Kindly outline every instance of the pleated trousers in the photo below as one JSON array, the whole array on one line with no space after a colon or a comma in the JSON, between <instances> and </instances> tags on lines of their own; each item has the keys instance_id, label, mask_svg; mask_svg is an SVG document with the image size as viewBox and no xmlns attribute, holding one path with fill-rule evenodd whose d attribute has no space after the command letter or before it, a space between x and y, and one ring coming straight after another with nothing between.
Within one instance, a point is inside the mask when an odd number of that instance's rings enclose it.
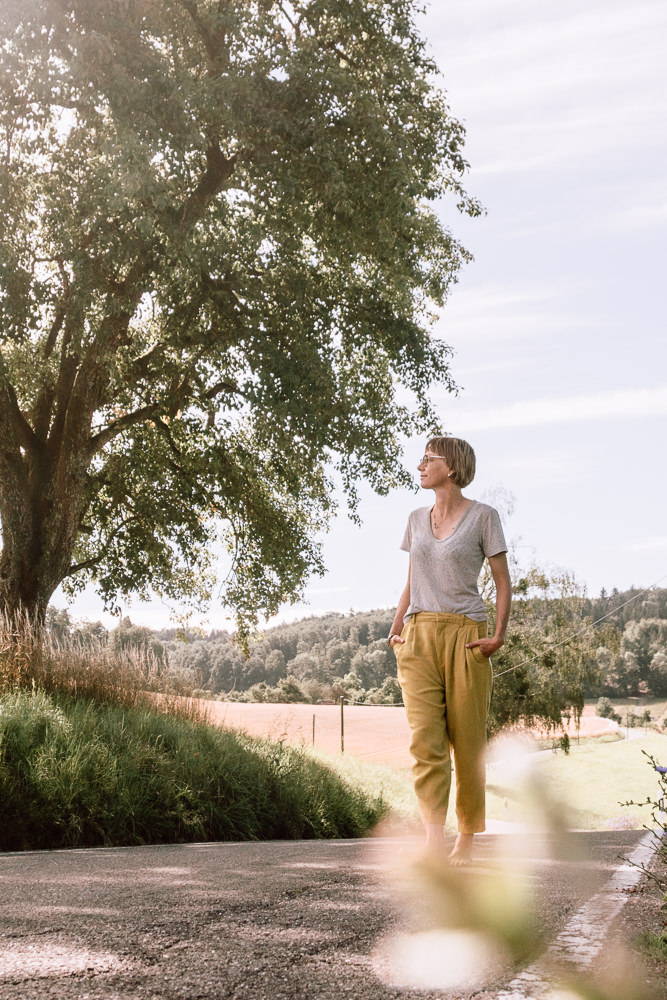
<instances>
[{"instance_id":1,"label":"pleated trousers","mask_svg":"<svg viewBox=\"0 0 667 1000\"><path fill-rule=\"evenodd\" d=\"M404 643L396 646L398 673L411 734L410 750L413 760L414 787L424 822L444 824L447 814L451 783L452 756L456 777L456 812L459 832L471 834L485 830L485 751L487 736L487 722L492 686L491 661L476 648L466 649L466 643L486 636L486 624L458 614L421 612L411 617L401 633Z\"/></svg>"}]
</instances>

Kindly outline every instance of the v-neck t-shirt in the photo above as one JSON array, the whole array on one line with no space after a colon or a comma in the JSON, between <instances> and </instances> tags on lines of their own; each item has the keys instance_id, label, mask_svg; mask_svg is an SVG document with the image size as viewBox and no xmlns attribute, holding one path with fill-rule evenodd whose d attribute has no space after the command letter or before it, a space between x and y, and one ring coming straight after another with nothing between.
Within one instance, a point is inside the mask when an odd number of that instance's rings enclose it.
<instances>
[{"instance_id":1,"label":"v-neck t-shirt","mask_svg":"<svg viewBox=\"0 0 667 1000\"><path fill-rule=\"evenodd\" d=\"M478 591L477 582L485 558L508 551L498 513L492 506L473 500L463 513L450 535L443 539L437 539L433 534L430 515L432 507L419 508L411 513L401 547L411 555L410 580L410 603L404 618L405 623L417 612L440 612L462 614L478 621L487 621L487 615L483 601Z\"/></svg>"}]
</instances>

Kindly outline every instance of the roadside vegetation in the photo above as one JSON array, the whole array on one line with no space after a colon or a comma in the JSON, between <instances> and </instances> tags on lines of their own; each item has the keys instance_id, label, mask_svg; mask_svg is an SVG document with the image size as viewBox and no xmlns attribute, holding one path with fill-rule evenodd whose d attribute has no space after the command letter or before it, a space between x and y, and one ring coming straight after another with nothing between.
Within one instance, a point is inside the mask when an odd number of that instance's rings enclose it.
<instances>
[{"instance_id":1,"label":"roadside vegetation","mask_svg":"<svg viewBox=\"0 0 667 1000\"><path fill-rule=\"evenodd\" d=\"M359 789L298 747L250 737L208 724L197 703L154 693L159 673L154 657L83 645L68 649L36 641L28 626L0 629L0 849L5 850L223 840L353 837L363 835L382 817L387 807L378 791Z\"/></svg>"},{"instance_id":2,"label":"roadside vegetation","mask_svg":"<svg viewBox=\"0 0 667 1000\"><path fill-rule=\"evenodd\" d=\"M130 708L83 698L60 697L37 691L21 691L3 696L0 723L0 845L2 850L225 840L355 837L365 834L382 816L386 805L377 793L359 790L342 779L328 766L296 747L248 737L189 718L179 717L147 705Z\"/></svg>"},{"instance_id":3,"label":"roadside vegetation","mask_svg":"<svg viewBox=\"0 0 667 1000\"><path fill-rule=\"evenodd\" d=\"M372 771L356 764L315 756L303 749L256 739L208 725L204 695L255 701L314 701L331 696L369 704L400 702L393 655L386 644L387 612L327 616L269 630L245 661L226 632L203 637L152 632L125 619L109 633L99 623L75 625L66 613L49 609L45 632L36 640L29 625L0 625L0 788L3 849L197 840L362 835L390 811L400 823L416 821L408 774ZM619 720L622 727L661 731L665 708L660 647L667 608L667 590L626 606L618 623L607 623L603 635L592 630L558 659L537 650L546 632L551 641L604 613L606 596L597 605L567 591L567 581L542 580L542 592L537 576L530 592L517 600L517 648L506 653L509 664L534 649L537 663L509 674L496 685L494 729L506 721L551 721L555 730L560 709L578 716L586 696L599 696L598 713ZM642 825L638 815L620 808L617 801L651 794L643 768L630 759L638 744L621 748L575 744L568 757L560 751L542 763L545 781L580 793L581 801L570 801L577 826ZM521 819L510 788L490 778L489 815L496 819ZM214 692L226 671L231 670L231 691ZM614 607L628 596L613 594Z\"/></svg>"}]
</instances>

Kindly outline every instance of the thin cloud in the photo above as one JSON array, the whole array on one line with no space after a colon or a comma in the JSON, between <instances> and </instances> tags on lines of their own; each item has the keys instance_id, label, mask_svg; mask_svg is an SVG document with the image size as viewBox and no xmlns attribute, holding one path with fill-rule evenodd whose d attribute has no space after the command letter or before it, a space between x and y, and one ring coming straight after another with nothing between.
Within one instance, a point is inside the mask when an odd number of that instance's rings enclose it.
<instances>
[{"instance_id":1,"label":"thin cloud","mask_svg":"<svg viewBox=\"0 0 667 1000\"><path fill-rule=\"evenodd\" d=\"M445 341L455 344L475 340L510 341L556 334L574 327L579 330L597 328L600 322L593 317L581 315L579 310L574 316L566 304L585 291L585 284L554 280L550 286L532 285L509 287L490 283L456 290L437 329Z\"/></svg>"},{"instance_id":2,"label":"thin cloud","mask_svg":"<svg viewBox=\"0 0 667 1000\"><path fill-rule=\"evenodd\" d=\"M626 0L615 7L607 1L599 9L577 6L568 13L561 3L505 6L499 19L497 0L492 0L493 14L485 13L485 4L474 0L466 0L429 12L430 34L438 38L434 53L442 68L446 87L459 78L466 80L466 100L470 105L489 108L489 99L500 106L510 97L513 107L540 105L552 93L561 105L566 92L577 93L581 107L582 89L593 85L606 91L610 85L626 96L625 84L630 80L650 83L652 66L662 66L662 29L667 23L667 12L663 2L629 6ZM486 30L481 33L475 29L479 19L485 20ZM449 46L449 39L456 39L456 45ZM479 73L481 63L488 72Z\"/></svg>"},{"instance_id":3,"label":"thin cloud","mask_svg":"<svg viewBox=\"0 0 667 1000\"><path fill-rule=\"evenodd\" d=\"M606 391L594 394L533 400L459 414L457 421L464 431L513 428L617 418L647 418L667 416L667 385L656 387Z\"/></svg>"},{"instance_id":4,"label":"thin cloud","mask_svg":"<svg viewBox=\"0 0 667 1000\"><path fill-rule=\"evenodd\" d=\"M640 231L661 230L667 222L667 187L663 177L654 180L648 179L643 182L640 192L632 191L627 184L599 185L598 192L610 208L605 212L601 212L599 203L582 203L577 214L577 232L579 236L594 235L597 239L602 234L625 235ZM572 218L562 214L543 221L536 225L525 226L513 230L512 236L516 238L538 237L545 239L567 232L572 233Z\"/></svg>"},{"instance_id":5,"label":"thin cloud","mask_svg":"<svg viewBox=\"0 0 667 1000\"><path fill-rule=\"evenodd\" d=\"M595 6L563 3L505 3L499 12L497 0L455 0L438 11L429 12L430 35L436 39L434 56L441 66L454 112L476 123L469 133L466 149L474 176L541 172L550 168L562 169L631 145L645 150L662 148L662 136L656 125L664 106L664 57L662 41L667 24L667 9L663 3L606 2Z\"/></svg>"},{"instance_id":6,"label":"thin cloud","mask_svg":"<svg viewBox=\"0 0 667 1000\"><path fill-rule=\"evenodd\" d=\"M629 551L639 552L663 550L667 550L667 536L655 536L655 537L644 539L633 543L629 543L626 547Z\"/></svg>"},{"instance_id":7,"label":"thin cloud","mask_svg":"<svg viewBox=\"0 0 667 1000\"><path fill-rule=\"evenodd\" d=\"M667 222L667 198L663 193L663 199L661 203L654 202L629 206L613 215L608 222L607 228L612 231L623 232L630 232L640 229L647 229L662 228Z\"/></svg>"}]
</instances>

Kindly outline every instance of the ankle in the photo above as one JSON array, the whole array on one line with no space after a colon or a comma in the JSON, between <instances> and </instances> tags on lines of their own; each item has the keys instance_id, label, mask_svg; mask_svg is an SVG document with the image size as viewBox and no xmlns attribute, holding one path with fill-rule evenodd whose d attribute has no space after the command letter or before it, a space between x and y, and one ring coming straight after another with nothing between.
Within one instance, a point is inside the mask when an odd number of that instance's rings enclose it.
<instances>
[{"instance_id":1,"label":"ankle","mask_svg":"<svg viewBox=\"0 0 667 1000\"><path fill-rule=\"evenodd\" d=\"M427 844L436 843L443 843L445 838L444 835L444 825L435 823L424 823Z\"/></svg>"}]
</instances>

